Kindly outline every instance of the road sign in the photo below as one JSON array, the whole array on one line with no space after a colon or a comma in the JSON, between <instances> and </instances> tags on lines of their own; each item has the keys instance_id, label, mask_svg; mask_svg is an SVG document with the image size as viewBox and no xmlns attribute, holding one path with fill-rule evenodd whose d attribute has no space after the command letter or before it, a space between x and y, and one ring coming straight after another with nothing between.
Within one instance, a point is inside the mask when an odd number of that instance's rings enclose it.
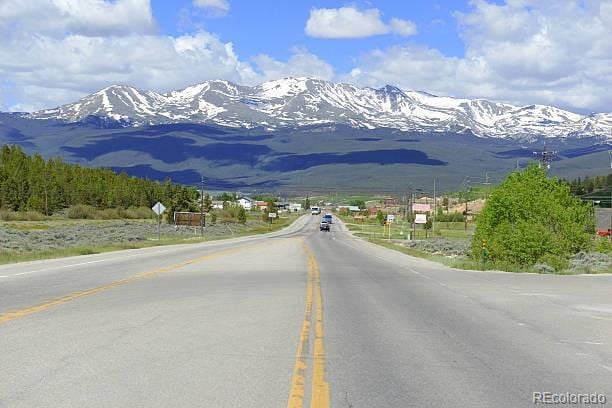
<instances>
[{"instance_id":1,"label":"road sign","mask_svg":"<svg viewBox=\"0 0 612 408\"><path fill-rule=\"evenodd\" d=\"M394 222L394 215L392 214L388 214L387 217L387 222L390 223Z\"/></svg>"},{"instance_id":2,"label":"road sign","mask_svg":"<svg viewBox=\"0 0 612 408\"><path fill-rule=\"evenodd\" d=\"M166 209L166 208L161 202L157 202L152 208L152 209L158 216L162 214Z\"/></svg>"},{"instance_id":3,"label":"road sign","mask_svg":"<svg viewBox=\"0 0 612 408\"><path fill-rule=\"evenodd\" d=\"M429 212L431 211L431 207L430 204L422 204L416 203L412 205L412 208L413 212Z\"/></svg>"},{"instance_id":4,"label":"road sign","mask_svg":"<svg viewBox=\"0 0 612 408\"><path fill-rule=\"evenodd\" d=\"M276 218L277 216L277 214L273 212L269 212L271 213L268 213L268 217L271 218Z\"/></svg>"},{"instance_id":5,"label":"road sign","mask_svg":"<svg viewBox=\"0 0 612 408\"><path fill-rule=\"evenodd\" d=\"M415 223L418 224L425 224L427 223L427 219L426 214L416 214Z\"/></svg>"}]
</instances>

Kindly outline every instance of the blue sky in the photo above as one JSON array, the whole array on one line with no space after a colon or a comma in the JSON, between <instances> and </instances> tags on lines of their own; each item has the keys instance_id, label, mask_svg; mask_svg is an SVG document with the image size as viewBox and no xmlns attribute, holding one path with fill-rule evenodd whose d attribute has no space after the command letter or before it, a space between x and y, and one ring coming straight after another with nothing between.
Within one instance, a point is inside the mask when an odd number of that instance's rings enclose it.
<instances>
[{"instance_id":1,"label":"blue sky","mask_svg":"<svg viewBox=\"0 0 612 408\"><path fill-rule=\"evenodd\" d=\"M405 89L463 98L480 98L522 105L539 104L550 105L580 113L612 112L612 0L468 0L411 1L199 0L30 0L0 2L0 110L31 111L68 103L113 84L125 84L148 90L166 92L213 79L224 79L247 85L290 76L306 76L361 86L379 87L389 84Z\"/></svg>"},{"instance_id":2,"label":"blue sky","mask_svg":"<svg viewBox=\"0 0 612 408\"><path fill-rule=\"evenodd\" d=\"M375 48L384 48L408 41L429 46L438 49L446 55L460 57L464 55L464 44L460 38L454 14L458 11L465 11L469 9L468 2L459 0L434 2L420 1L397 1L385 0L373 2L313 1L296 0L232 1L230 10L225 16L196 7L188 0L170 2L161 0L152 1L154 15L162 32L171 35L178 35L201 28L219 35L223 41L232 41L239 55L250 56L264 53L281 60L287 60L293 47L304 47L330 63L339 71L349 70L355 58ZM416 23L418 30L417 34L407 39L393 34L354 39L326 39L312 38L305 33L304 26L312 9L327 8L339 8L351 4L361 10L375 8L379 9L384 19L394 17L410 20ZM191 20L191 24L184 24L186 17Z\"/></svg>"}]
</instances>

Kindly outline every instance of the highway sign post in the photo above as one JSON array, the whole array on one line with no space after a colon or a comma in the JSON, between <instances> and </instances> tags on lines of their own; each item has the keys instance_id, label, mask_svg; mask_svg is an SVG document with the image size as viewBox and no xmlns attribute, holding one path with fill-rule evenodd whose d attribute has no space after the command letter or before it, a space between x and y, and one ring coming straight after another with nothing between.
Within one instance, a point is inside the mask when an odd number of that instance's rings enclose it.
<instances>
[{"instance_id":1,"label":"highway sign post","mask_svg":"<svg viewBox=\"0 0 612 408\"><path fill-rule=\"evenodd\" d=\"M166 208L162 203L158 201L152 208L152 209L156 214L158 218L158 240L160 240L161 230L161 215L166 209Z\"/></svg>"},{"instance_id":2,"label":"highway sign post","mask_svg":"<svg viewBox=\"0 0 612 408\"><path fill-rule=\"evenodd\" d=\"M392 214L388 214L386 219L386 223L388 226L388 238L390 241L391 237L391 226L394 221L394 215Z\"/></svg>"},{"instance_id":3,"label":"highway sign post","mask_svg":"<svg viewBox=\"0 0 612 408\"><path fill-rule=\"evenodd\" d=\"M270 221L270 231L272 227L273 219L275 219L277 217L277 213L271 212L267 214L269 215L268 216Z\"/></svg>"}]
</instances>

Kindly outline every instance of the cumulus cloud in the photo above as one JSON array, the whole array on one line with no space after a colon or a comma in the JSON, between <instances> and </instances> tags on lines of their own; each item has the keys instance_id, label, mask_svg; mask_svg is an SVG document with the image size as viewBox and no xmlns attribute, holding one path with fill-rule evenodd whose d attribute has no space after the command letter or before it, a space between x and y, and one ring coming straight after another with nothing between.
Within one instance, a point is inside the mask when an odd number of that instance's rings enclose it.
<instances>
[{"instance_id":1,"label":"cumulus cloud","mask_svg":"<svg viewBox=\"0 0 612 408\"><path fill-rule=\"evenodd\" d=\"M292 55L286 62L276 60L267 55L262 54L255 57L254 61L264 80L268 80L289 77L302 77L300 76L312 77L327 80L334 80L334 69L330 64L304 49L295 48Z\"/></svg>"},{"instance_id":2,"label":"cumulus cloud","mask_svg":"<svg viewBox=\"0 0 612 408\"><path fill-rule=\"evenodd\" d=\"M360 10L354 7L343 7L334 9L330 8L312 9L309 18L306 23L305 31L310 37L335 39L348 38L361 38L385 34L392 32L401 36L410 36L416 34L417 30L416 24L408 20L396 18L392 18L388 25L383 21L381 13L378 9L372 8L373 9Z\"/></svg>"},{"instance_id":3,"label":"cumulus cloud","mask_svg":"<svg viewBox=\"0 0 612 408\"><path fill-rule=\"evenodd\" d=\"M142 88L163 91L179 88L208 79L224 78L238 82L253 82L257 76L250 65L241 61L235 53L231 43L224 43L210 33L200 32L195 34L176 37L135 35L122 37L91 37L72 35L61 38L33 37L25 44L23 38L17 43L0 46L0 72L10 76L14 82L20 85L33 107L42 108L49 99L61 102L68 102L78 94L96 91L113 83L128 84ZM50 92L60 88L62 92Z\"/></svg>"},{"instance_id":4,"label":"cumulus cloud","mask_svg":"<svg viewBox=\"0 0 612 408\"><path fill-rule=\"evenodd\" d=\"M376 9L359 10L353 7L343 7L335 9L312 9L309 18L306 23L305 32L310 36L318 38L360 38L389 33L389 27L382 21L380 11Z\"/></svg>"},{"instance_id":5,"label":"cumulus cloud","mask_svg":"<svg viewBox=\"0 0 612 408\"><path fill-rule=\"evenodd\" d=\"M611 111L612 101L612 40L612 1L608 0L550 2L543 0L509 0L503 4L479 0L473 2L471 11L456 15L466 47L465 57L460 58L448 57L434 49L412 45L397 45L381 50L373 50L360 57L351 72L341 75L342 79L369 86L379 86L389 83L408 89L418 89L447 95L488 98L520 104L543 103L581 111Z\"/></svg>"},{"instance_id":6,"label":"cumulus cloud","mask_svg":"<svg viewBox=\"0 0 612 408\"><path fill-rule=\"evenodd\" d=\"M416 24L410 21L396 18L392 18L390 21L390 27L393 32L401 36L411 36L417 34L417 29Z\"/></svg>"},{"instance_id":7,"label":"cumulus cloud","mask_svg":"<svg viewBox=\"0 0 612 408\"><path fill-rule=\"evenodd\" d=\"M0 77L12 85L0 84L4 107L13 110L34 110L72 101L111 84L127 84L142 88L163 91L180 88L209 79L223 78L241 83L253 83L261 79L250 64L241 60L236 54L232 43L224 42L213 34L203 31L174 37L155 34L155 23L148 0L119 0L112 2L97 0L34 0L26 2L0 2Z\"/></svg>"},{"instance_id":8,"label":"cumulus cloud","mask_svg":"<svg viewBox=\"0 0 612 408\"><path fill-rule=\"evenodd\" d=\"M14 33L20 34L35 27L37 34L46 35L61 35L68 33L90 36L103 35L151 34L156 30L149 0L119 0L112 2L101 0L29 0L27 1L0 2L0 27L4 27L2 34L7 35Z\"/></svg>"},{"instance_id":9,"label":"cumulus cloud","mask_svg":"<svg viewBox=\"0 0 612 408\"><path fill-rule=\"evenodd\" d=\"M230 7L228 0L193 0L193 5L200 8L223 14L227 13L229 11Z\"/></svg>"}]
</instances>

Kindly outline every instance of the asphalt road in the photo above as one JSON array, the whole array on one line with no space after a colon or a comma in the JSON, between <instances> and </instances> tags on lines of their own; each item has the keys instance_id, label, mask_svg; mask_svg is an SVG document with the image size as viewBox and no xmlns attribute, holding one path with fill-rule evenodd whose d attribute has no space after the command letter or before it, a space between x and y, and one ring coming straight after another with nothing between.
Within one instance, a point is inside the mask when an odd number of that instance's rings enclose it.
<instances>
[{"instance_id":1,"label":"asphalt road","mask_svg":"<svg viewBox=\"0 0 612 408\"><path fill-rule=\"evenodd\" d=\"M261 236L202 244L136 250L0 267L0 407L534 407L534 393L599 393L607 396L607 405L612 407L612 276L559 276L454 270L361 241L335 223L330 233L318 232L318 217L305 216L284 231Z\"/></svg>"}]
</instances>

